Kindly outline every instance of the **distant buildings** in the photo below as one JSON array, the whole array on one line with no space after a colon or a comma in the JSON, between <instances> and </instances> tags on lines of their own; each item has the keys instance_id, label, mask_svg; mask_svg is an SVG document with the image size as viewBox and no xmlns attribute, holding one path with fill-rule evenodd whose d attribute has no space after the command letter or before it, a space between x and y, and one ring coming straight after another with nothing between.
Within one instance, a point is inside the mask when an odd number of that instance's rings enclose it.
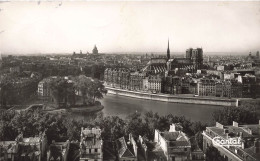
<instances>
[{"instance_id":1,"label":"distant buildings","mask_svg":"<svg viewBox=\"0 0 260 161\"><path fill-rule=\"evenodd\" d=\"M44 98L46 98L50 97L50 88L49 84L50 84L52 78L50 77L46 78L45 78L38 83L38 88L37 92L39 97Z\"/></svg>"},{"instance_id":2,"label":"distant buildings","mask_svg":"<svg viewBox=\"0 0 260 161\"><path fill-rule=\"evenodd\" d=\"M104 72L104 80L106 86L128 90L137 91L141 91L153 93L180 94L191 94L201 96L240 98L255 97L260 93L256 91L259 89L259 83L257 84L256 78L254 75L256 71L250 70L246 70L244 69L231 71L231 70L226 71L226 66L219 66L220 70L208 70L204 69L196 70L199 72L193 73L187 73L189 69L191 71L202 65L199 65L201 61L202 50L198 49L189 49L186 54L188 58L177 58L168 60L166 66L166 59L162 58L153 58L148 62L147 66L140 71L136 71L132 72L128 69L124 68L107 68ZM182 62L195 62L195 64L191 63L190 65L185 66L184 63L173 62L174 60ZM171 64L174 64L174 70L171 70ZM181 66L184 65L183 68L176 68Z\"/></svg>"},{"instance_id":3,"label":"distant buildings","mask_svg":"<svg viewBox=\"0 0 260 161\"><path fill-rule=\"evenodd\" d=\"M37 85L41 78L41 74L35 72L31 72L30 71L26 72L23 72L18 75L6 74L6 77L2 79L8 79L6 80L8 81L4 80L3 81L5 85L0 89L3 93L2 98L0 101L1 103L6 105L10 105L23 102L26 98L27 100L33 98L37 95L36 90L37 92ZM1 82L2 80L0 80L0 84Z\"/></svg>"},{"instance_id":4,"label":"distant buildings","mask_svg":"<svg viewBox=\"0 0 260 161\"><path fill-rule=\"evenodd\" d=\"M98 54L98 50L96 46L97 45L95 45L92 51L93 54Z\"/></svg>"},{"instance_id":5,"label":"distant buildings","mask_svg":"<svg viewBox=\"0 0 260 161\"><path fill-rule=\"evenodd\" d=\"M258 161L260 158L260 145L259 141L260 133L260 124L246 125L240 125L236 122L233 121L233 125L231 125L225 126L217 122L215 127L206 127L206 129L203 133L203 149L205 153L206 149L210 146L213 146L217 148L220 152L220 154L224 156L225 160L230 161ZM212 141L217 137L223 140L233 139L241 141L239 145L235 146L233 145L228 146L218 145Z\"/></svg>"},{"instance_id":6,"label":"distant buildings","mask_svg":"<svg viewBox=\"0 0 260 161\"><path fill-rule=\"evenodd\" d=\"M203 66L203 52L202 48L193 49L191 48L186 51L186 58L170 58L169 40L168 43L167 54L166 58L151 58L147 65L139 71L131 72L127 69L121 68L107 68L104 72L104 80L107 85L117 88L132 90L137 91L147 91L153 93L160 93L165 91L165 93L177 94L182 93L189 93L191 90L194 94L196 90L196 85L192 84L190 87L191 82L187 82L185 78L182 82L178 83L174 80L173 82L171 76L174 75L184 75L188 72L195 72Z\"/></svg>"}]
</instances>

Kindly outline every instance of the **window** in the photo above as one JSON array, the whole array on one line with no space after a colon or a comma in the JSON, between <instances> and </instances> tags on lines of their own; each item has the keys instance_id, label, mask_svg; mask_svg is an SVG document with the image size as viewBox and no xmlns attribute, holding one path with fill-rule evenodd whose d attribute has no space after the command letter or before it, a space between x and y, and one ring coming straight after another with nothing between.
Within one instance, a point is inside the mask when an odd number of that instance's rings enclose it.
<instances>
[{"instance_id":1,"label":"window","mask_svg":"<svg viewBox=\"0 0 260 161\"><path fill-rule=\"evenodd\" d=\"M89 149L89 153L91 153L91 149Z\"/></svg>"},{"instance_id":2,"label":"window","mask_svg":"<svg viewBox=\"0 0 260 161\"><path fill-rule=\"evenodd\" d=\"M98 152L98 149L95 149L95 152Z\"/></svg>"}]
</instances>

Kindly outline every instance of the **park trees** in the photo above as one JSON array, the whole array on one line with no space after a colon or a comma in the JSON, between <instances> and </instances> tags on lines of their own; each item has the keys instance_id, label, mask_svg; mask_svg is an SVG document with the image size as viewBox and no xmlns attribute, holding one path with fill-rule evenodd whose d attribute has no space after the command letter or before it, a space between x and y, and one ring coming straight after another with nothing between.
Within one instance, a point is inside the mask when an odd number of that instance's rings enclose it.
<instances>
[{"instance_id":1,"label":"park trees","mask_svg":"<svg viewBox=\"0 0 260 161\"><path fill-rule=\"evenodd\" d=\"M76 86L80 93L82 100L83 105L86 105L88 100L90 102L88 103L94 104L97 99L101 99L103 98L103 94L106 94L107 92L102 82L98 81L100 80L90 78L83 75L81 75L75 79L76 81Z\"/></svg>"},{"instance_id":2,"label":"park trees","mask_svg":"<svg viewBox=\"0 0 260 161\"><path fill-rule=\"evenodd\" d=\"M89 90L91 87L91 78L87 77L83 75L81 75L79 76L75 78L74 77L76 89L79 91L79 95L80 95L82 100L82 104L85 105L87 104L87 99L89 94Z\"/></svg>"},{"instance_id":3,"label":"park trees","mask_svg":"<svg viewBox=\"0 0 260 161\"><path fill-rule=\"evenodd\" d=\"M74 105L75 103L75 93L74 84L70 81L62 77L58 77L56 78L51 80L49 85L50 87L50 92L51 96L58 107L60 107L63 105L67 106L66 107L69 105Z\"/></svg>"},{"instance_id":4,"label":"park trees","mask_svg":"<svg viewBox=\"0 0 260 161\"><path fill-rule=\"evenodd\" d=\"M66 79L63 77L59 77L51 79L50 84L49 82L51 96L57 106L60 107L64 106L66 107L70 106L75 105L77 100L77 96L81 98L83 106L84 105L89 105L89 104L93 105L97 99L102 99L104 94L108 93L107 92L103 84L99 80L90 78L83 75L81 75L77 77L72 77L72 79Z\"/></svg>"},{"instance_id":5,"label":"park trees","mask_svg":"<svg viewBox=\"0 0 260 161\"><path fill-rule=\"evenodd\" d=\"M218 122L224 125L231 125L234 120L240 124L254 124L258 122L258 117L255 111L249 110L245 108L241 107L225 107L222 109L220 109L216 111L212 114L214 124L216 122Z\"/></svg>"},{"instance_id":6,"label":"park trees","mask_svg":"<svg viewBox=\"0 0 260 161\"><path fill-rule=\"evenodd\" d=\"M103 83L96 79L95 78L92 82L91 80L91 86L89 88L88 95L91 97L93 105L97 99L101 99L103 98L103 94L106 94L107 92L107 91L104 86Z\"/></svg>"}]
</instances>

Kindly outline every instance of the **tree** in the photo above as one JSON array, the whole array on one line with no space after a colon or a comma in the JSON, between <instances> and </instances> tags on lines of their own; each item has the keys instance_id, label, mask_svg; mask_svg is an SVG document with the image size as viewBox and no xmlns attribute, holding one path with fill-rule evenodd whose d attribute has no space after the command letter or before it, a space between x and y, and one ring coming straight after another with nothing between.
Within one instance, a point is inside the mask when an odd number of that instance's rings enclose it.
<instances>
[{"instance_id":1,"label":"tree","mask_svg":"<svg viewBox=\"0 0 260 161\"><path fill-rule=\"evenodd\" d=\"M102 134L101 134L103 139L108 140L114 141L115 140L123 136L125 136L125 128L126 124L125 121L117 116L107 116L102 119L98 119L98 122L95 123L95 125L100 127L102 130Z\"/></svg>"},{"instance_id":2,"label":"tree","mask_svg":"<svg viewBox=\"0 0 260 161\"><path fill-rule=\"evenodd\" d=\"M87 100L88 100L92 101L89 103L94 104L97 99L101 99L103 98L103 94L106 94L107 92L107 91L104 86L103 83L96 79L92 79L83 75L80 75L79 77L75 79L77 88L80 92L80 94L82 98L82 102L85 106L87 104Z\"/></svg>"},{"instance_id":3,"label":"tree","mask_svg":"<svg viewBox=\"0 0 260 161\"><path fill-rule=\"evenodd\" d=\"M10 88L12 85L12 80L15 79L15 76L11 75L5 75L0 77L0 104L2 108L7 108L5 107L9 104L12 104L14 102L14 98L12 94L9 93L11 92L7 89Z\"/></svg>"},{"instance_id":4,"label":"tree","mask_svg":"<svg viewBox=\"0 0 260 161\"><path fill-rule=\"evenodd\" d=\"M126 125L125 130L126 128L126 134L128 134L132 133L132 134L134 138L138 138L139 135L143 136L145 135L147 130L145 129L148 129L144 127L146 127L143 122L141 114L142 113L136 112L134 113L133 113L127 116L126 121Z\"/></svg>"},{"instance_id":5,"label":"tree","mask_svg":"<svg viewBox=\"0 0 260 161\"><path fill-rule=\"evenodd\" d=\"M212 116L213 118L213 122L218 122L224 125L230 125L234 121L238 122L240 124L254 124L258 122L258 120L256 112L245 109L241 107L225 107L222 109L218 110L214 112L213 112Z\"/></svg>"},{"instance_id":6,"label":"tree","mask_svg":"<svg viewBox=\"0 0 260 161\"><path fill-rule=\"evenodd\" d=\"M70 105L74 105L75 103L75 91L73 83L68 81L68 80L61 77L57 77L59 78L52 79L50 83L50 85L51 95L55 102L58 107L61 107L61 105L63 102L65 106L68 106L68 101Z\"/></svg>"},{"instance_id":7,"label":"tree","mask_svg":"<svg viewBox=\"0 0 260 161\"><path fill-rule=\"evenodd\" d=\"M146 135L147 133L147 137L149 140L153 140L154 136L154 130L159 128L159 122L158 124L160 117L158 114L159 113L154 113L151 111L144 114L144 123L147 130Z\"/></svg>"},{"instance_id":8,"label":"tree","mask_svg":"<svg viewBox=\"0 0 260 161\"><path fill-rule=\"evenodd\" d=\"M89 88L89 95L92 99L93 102L92 103L94 104L96 100L97 99L101 99L103 98L103 94L106 94L107 92L107 91L104 86L103 83L96 79L95 78L92 82L91 80L91 86Z\"/></svg>"},{"instance_id":9,"label":"tree","mask_svg":"<svg viewBox=\"0 0 260 161\"><path fill-rule=\"evenodd\" d=\"M88 97L89 89L91 86L91 79L83 75L79 75L81 76L75 78L76 83L76 87L79 91L79 95L81 95L83 105L86 105L86 102L88 101L86 101Z\"/></svg>"}]
</instances>

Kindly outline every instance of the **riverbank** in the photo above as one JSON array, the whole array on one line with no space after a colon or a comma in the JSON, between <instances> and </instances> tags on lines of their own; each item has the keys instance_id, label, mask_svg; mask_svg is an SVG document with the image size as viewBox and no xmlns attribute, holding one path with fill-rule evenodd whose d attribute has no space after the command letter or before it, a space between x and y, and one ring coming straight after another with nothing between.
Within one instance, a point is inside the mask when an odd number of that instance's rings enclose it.
<instances>
[{"instance_id":1,"label":"riverbank","mask_svg":"<svg viewBox=\"0 0 260 161\"><path fill-rule=\"evenodd\" d=\"M61 114L74 113L87 114L91 113L98 112L104 109L104 106L100 105L96 105L94 106L86 107L82 107L66 108L59 109L49 110L43 110L46 112L54 114Z\"/></svg>"},{"instance_id":2,"label":"riverbank","mask_svg":"<svg viewBox=\"0 0 260 161\"><path fill-rule=\"evenodd\" d=\"M174 103L196 104L210 105L227 106L238 106L239 104L239 100L237 99L229 99L214 97L193 97L185 95L179 95L159 94L154 94L136 91L132 91L121 89L109 87L106 87L107 90L109 94L112 94L122 96L130 97L134 98L150 100L167 102Z\"/></svg>"}]
</instances>

